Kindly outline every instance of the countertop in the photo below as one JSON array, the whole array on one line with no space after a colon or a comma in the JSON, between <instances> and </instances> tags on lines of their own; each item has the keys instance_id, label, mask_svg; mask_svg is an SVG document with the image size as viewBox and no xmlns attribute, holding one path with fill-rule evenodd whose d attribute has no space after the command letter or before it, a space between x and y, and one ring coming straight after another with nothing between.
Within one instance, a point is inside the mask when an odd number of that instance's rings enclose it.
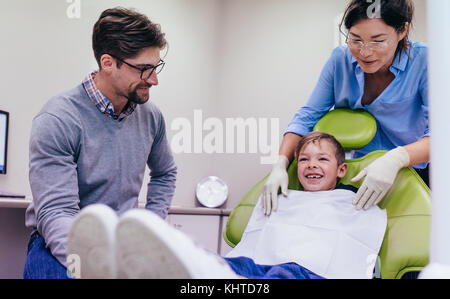
<instances>
[{"instance_id":1,"label":"countertop","mask_svg":"<svg viewBox=\"0 0 450 299\"><path fill-rule=\"evenodd\" d=\"M169 208L169 214L179 214L202 215L214 215L229 216L233 209L214 208L196 207L189 207L173 206ZM18 198L0 197L0 208L21 208L26 209L33 199L29 197L23 198ZM139 203L139 208L143 208L144 204Z\"/></svg>"}]
</instances>

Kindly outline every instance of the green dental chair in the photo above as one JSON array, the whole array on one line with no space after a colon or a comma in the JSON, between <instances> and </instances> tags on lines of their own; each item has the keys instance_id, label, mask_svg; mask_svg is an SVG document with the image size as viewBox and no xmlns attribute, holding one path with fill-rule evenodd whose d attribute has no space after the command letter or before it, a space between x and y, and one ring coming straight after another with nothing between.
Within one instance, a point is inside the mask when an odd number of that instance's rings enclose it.
<instances>
[{"instance_id":1,"label":"green dental chair","mask_svg":"<svg viewBox=\"0 0 450 299\"><path fill-rule=\"evenodd\" d=\"M387 210L388 222L383 242L379 253L378 266L379 277L383 279L399 279L413 273L418 272L428 264L429 258L429 239L431 220L431 197L429 189L413 168L403 168L399 173L391 189L380 203L379 207ZM375 135L377 129L375 120L369 113L361 110L337 109L327 113L317 124L313 130L328 133L336 137L346 150L352 150L361 148L368 144ZM265 177L243 198L230 215L223 233L224 240L232 247L236 246L240 240L256 203L263 191L263 187L267 177ZM361 182L352 183L351 179L378 157L384 155L385 151L375 151L361 158L347 160L348 171L345 177L339 182L360 188ZM288 189L303 190L297 179L296 163L295 159L288 168L289 182Z\"/></svg>"}]
</instances>

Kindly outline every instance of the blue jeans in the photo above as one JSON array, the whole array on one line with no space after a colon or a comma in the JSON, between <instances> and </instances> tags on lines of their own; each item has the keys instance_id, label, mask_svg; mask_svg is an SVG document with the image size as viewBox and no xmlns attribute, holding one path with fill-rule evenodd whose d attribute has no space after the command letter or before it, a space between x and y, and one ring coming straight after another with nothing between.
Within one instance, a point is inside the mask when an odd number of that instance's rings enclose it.
<instances>
[{"instance_id":1,"label":"blue jeans","mask_svg":"<svg viewBox=\"0 0 450 299\"><path fill-rule=\"evenodd\" d=\"M66 268L52 255L50 251L46 246L44 238L38 233L34 232L31 237L28 246L28 251L24 269L24 279L69 279Z\"/></svg>"},{"instance_id":2,"label":"blue jeans","mask_svg":"<svg viewBox=\"0 0 450 299\"><path fill-rule=\"evenodd\" d=\"M255 264L253 260L249 258L245 257L237 257L235 258L225 258L225 259L232 269L234 271L239 275L251 279L322 279L324 278L295 263L288 263L277 265L261 265Z\"/></svg>"}]
</instances>

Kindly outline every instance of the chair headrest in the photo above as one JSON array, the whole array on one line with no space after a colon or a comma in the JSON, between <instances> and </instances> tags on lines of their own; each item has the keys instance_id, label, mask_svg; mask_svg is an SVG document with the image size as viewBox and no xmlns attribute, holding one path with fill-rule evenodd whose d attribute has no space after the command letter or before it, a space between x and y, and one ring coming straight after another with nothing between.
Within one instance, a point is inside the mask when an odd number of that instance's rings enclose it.
<instances>
[{"instance_id":1,"label":"chair headrest","mask_svg":"<svg viewBox=\"0 0 450 299\"><path fill-rule=\"evenodd\" d=\"M353 150L362 148L369 144L376 134L377 128L376 122L374 118L371 114L364 110L336 109L329 112L315 125L314 130L330 134L334 136L341 144L345 150Z\"/></svg>"}]
</instances>

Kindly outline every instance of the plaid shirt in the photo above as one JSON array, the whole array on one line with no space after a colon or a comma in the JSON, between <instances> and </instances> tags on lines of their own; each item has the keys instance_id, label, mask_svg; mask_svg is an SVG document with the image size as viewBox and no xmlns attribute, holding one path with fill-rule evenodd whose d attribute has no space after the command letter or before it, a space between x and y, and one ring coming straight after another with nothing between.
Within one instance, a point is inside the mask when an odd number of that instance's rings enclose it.
<instances>
[{"instance_id":1,"label":"plaid shirt","mask_svg":"<svg viewBox=\"0 0 450 299\"><path fill-rule=\"evenodd\" d=\"M98 74L98 71L95 71L86 76L87 77L83 80L82 84L88 95L91 100L98 109L104 114L110 117L119 121L123 120L127 116L131 114L135 110L136 105L135 103L129 102L127 109L118 115L115 114L113 106L109 99L105 97L97 87L94 81L95 76Z\"/></svg>"}]
</instances>

